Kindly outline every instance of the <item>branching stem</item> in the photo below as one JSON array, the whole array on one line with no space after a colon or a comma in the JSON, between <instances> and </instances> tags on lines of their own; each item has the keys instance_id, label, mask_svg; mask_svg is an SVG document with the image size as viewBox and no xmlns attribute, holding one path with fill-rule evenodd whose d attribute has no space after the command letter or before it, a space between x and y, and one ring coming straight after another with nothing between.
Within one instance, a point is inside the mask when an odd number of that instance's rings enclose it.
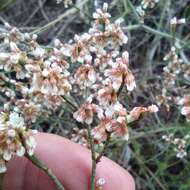
<instances>
[{"instance_id":1,"label":"branching stem","mask_svg":"<svg viewBox=\"0 0 190 190\"><path fill-rule=\"evenodd\" d=\"M92 164L91 175L90 186L90 190L95 190L95 185L96 169L96 154L94 144L94 140L91 133L91 128L89 125L87 126L88 136L89 141L91 152Z\"/></svg>"},{"instance_id":2,"label":"branching stem","mask_svg":"<svg viewBox=\"0 0 190 190\"><path fill-rule=\"evenodd\" d=\"M24 156L40 169L46 173L54 182L59 190L65 190L65 189L62 184L56 176L52 171L52 170L47 167L43 162L34 155L31 156L27 154Z\"/></svg>"}]
</instances>

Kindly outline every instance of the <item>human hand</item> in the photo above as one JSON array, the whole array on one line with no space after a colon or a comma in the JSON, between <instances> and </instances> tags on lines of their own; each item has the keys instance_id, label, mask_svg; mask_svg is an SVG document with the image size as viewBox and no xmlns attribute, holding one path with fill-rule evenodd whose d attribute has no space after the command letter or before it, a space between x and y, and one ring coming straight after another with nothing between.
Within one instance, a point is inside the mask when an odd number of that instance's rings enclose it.
<instances>
[{"instance_id":1,"label":"human hand","mask_svg":"<svg viewBox=\"0 0 190 190\"><path fill-rule=\"evenodd\" d=\"M38 145L35 153L39 159L43 161L56 175L60 180L66 189L67 190L88 190L90 185L91 165L91 160L90 151L87 149L64 138L55 135L49 134L40 133L36 135L36 138ZM5 175L3 186L5 190L52 190L56 189L54 182L42 171L35 166L28 160L25 158L16 157L8 163L8 169ZM96 179L103 178L106 180L106 184L104 186L103 190L135 190L134 181L130 174L118 165L112 161L107 158L103 157L97 166Z\"/></svg>"}]
</instances>

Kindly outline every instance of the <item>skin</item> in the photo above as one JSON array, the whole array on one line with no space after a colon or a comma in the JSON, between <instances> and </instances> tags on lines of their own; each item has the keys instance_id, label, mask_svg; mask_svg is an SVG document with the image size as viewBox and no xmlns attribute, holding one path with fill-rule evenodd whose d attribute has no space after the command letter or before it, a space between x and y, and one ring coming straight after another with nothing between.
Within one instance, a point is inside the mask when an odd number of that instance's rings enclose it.
<instances>
[{"instance_id":1,"label":"skin","mask_svg":"<svg viewBox=\"0 0 190 190\"><path fill-rule=\"evenodd\" d=\"M64 186L67 190L89 190L90 172L91 174L91 158L90 151L87 149L64 138L55 135L40 133L36 135L36 138L38 145L34 154L39 158L52 169L52 170L61 181ZM40 170L29 161L25 158L20 158L16 157L7 164L8 169L4 179L3 186L5 190L55 190L57 189L54 183L45 173ZM134 181L132 177L128 172L112 161L107 158L103 157L97 166L97 170L96 179L103 178L106 180L106 184L104 186L103 190L135 190L135 186Z\"/></svg>"}]
</instances>

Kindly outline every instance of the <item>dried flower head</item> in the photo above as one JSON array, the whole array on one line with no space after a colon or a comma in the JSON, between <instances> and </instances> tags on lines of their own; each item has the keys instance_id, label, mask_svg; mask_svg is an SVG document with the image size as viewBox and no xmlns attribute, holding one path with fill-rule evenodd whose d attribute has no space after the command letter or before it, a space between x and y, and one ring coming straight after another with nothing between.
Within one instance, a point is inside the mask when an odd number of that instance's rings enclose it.
<instances>
[{"instance_id":1,"label":"dried flower head","mask_svg":"<svg viewBox=\"0 0 190 190\"><path fill-rule=\"evenodd\" d=\"M170 25L173 26L180 25L181 24L185 24L186 23L186 19L184 18L178 19L177 17L173 17L170 21Z\"/></svg>"},{"instance_id":2,"label":"dried flower head","mask_svg":"<svg viewBox=\"0 0 190 190\"><path fill-rule=\"evenodd\" d=\"M181 114L185 116L186 116L187 120L190 120L190 96L188 95L185 96L179 100L178 104L182 106L181 110Z\"/></svg>"},{"instance_id":3,"label":"dried flower head","mask_svg":"<svg viewBox=\"0 0 190 190\"><path fill-rule=\"evenodd\" d=\"M108 4L106 3L103 4L103 9L101 10L102 9L97 9L95 13L93 13L93 17L96 21L96 24L101 24L106 25L110 23L109 17L110 19L111 15L107 12L108 8Z\"/></svg>"},{"instance_id":4,"label":"dried flower head","mask_svg":"<svg viewBox=\"0 0 190 190\"><path fill-rule=\"evenodd\" d=\"M186 148L187 143L186 143L189 138L189 135L185 135L184 138L176 138L175 139L174 134L170 133L169 135L165 135L161 137L168 143L168 144L173 146L174 150L176 153L176 157L181 159L187 155Z\"/></svg>"},{"instance_id":5,"label":"dried flower head","mask_svg":"<svg viewBox=\"0 0 190 190\"><path fill-rule=\"evenodd\" d=\"M36 146L36 142L33 136L34 132L34 131L29 130L25 125L24 119L23 118L20 114L15 111L11 111L13 112L1 112L0 115L0 140L1 138L0 145L0 173L6 172L6 168L5 164L15 155L20 156L24 156L26 151L29 155L32 155Z\"/></svg>"},{"instance_id":6,"label":"dried flower head","mask_svg":"<svg viewBox=\"0 0 190 190\"><path fill-rule=\"evenodd\" d=\"M150 105L152 106L144 107L137 107L133 108L132 112L131 110L128 116L127 117L127 121L130 122L134 121L139 119L142 114L149 113L154 113L158 112L158 107L155 105Z\"/></svg>"},{"instance_id":7,"label":"dried flower head","mask_svg":"<svg viewBox=\"0 0 190 190\"><path fill-rule=\"evenodd\" d=\"M69 5L72 5L73 1L72 3L72 0L56 0L56 2L57 4L64 3L65 8L68 8Z\"/></svg>"},{"instance_id":8,"label":"dried flower head","mask_svg":"<svg viewBox=\"0 0 190 190\"><path fill-rule=\"evenodd\" d=\"M136 7L136 10L140 18L141 22L144 22L144 19L147 13L148 9L153 9L159 1L160 0L142 0L140 5Z\"/></svg>"}]
</instances>

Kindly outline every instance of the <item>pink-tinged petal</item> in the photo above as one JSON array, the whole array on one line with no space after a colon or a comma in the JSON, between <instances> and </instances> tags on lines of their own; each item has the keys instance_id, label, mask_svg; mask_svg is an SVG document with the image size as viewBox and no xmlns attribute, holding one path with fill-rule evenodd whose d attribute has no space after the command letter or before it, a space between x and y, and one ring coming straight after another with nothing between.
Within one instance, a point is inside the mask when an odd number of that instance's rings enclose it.
<instances>
[{"instance_id":1,"label":"pink-tinged petal","mask_svg":"<svg viewBox=\"0 0 190 190\"><path fill-rule=\"evenodd\" d=\"M190 107L184 107L181 109L181 113L182 115L186 115L190 114Z\"/></svg>"},{"instance_id":2,"label":"pink-tinged petal","mask_svg":"<svg viewBox=\"0 0 190 190\"><path fill-rule=\"evenodd\" d=\"M134 81L128 84L127 85L127 90L129 91L133 91L136 87L136 82Z\"/></svg>"}]
</instances>

